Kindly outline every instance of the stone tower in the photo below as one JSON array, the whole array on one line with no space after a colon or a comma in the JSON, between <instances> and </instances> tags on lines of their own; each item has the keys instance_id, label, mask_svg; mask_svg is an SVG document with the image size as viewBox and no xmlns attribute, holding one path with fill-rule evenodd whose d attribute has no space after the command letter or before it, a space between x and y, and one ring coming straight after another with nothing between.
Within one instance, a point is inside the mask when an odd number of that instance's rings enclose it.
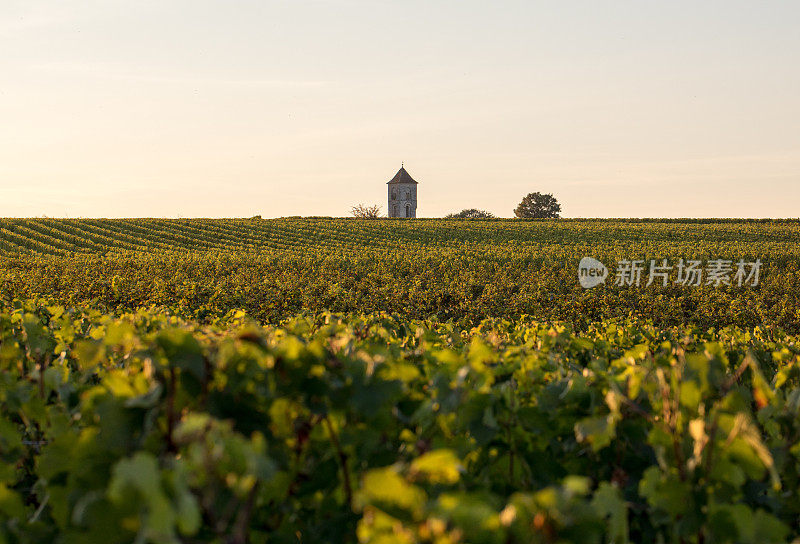
<instances>
[{"instance_id":1,"label":"stone tower","mask_svg":"<svg viewBox=\"0 0 800 544\"><path fill-rule=\"evenodd\" d=\"M388 216L391 218L415 218L417 205L417 183L401 165L401 169L397 173L388 183Z\"/></svg>"}]
</instances>

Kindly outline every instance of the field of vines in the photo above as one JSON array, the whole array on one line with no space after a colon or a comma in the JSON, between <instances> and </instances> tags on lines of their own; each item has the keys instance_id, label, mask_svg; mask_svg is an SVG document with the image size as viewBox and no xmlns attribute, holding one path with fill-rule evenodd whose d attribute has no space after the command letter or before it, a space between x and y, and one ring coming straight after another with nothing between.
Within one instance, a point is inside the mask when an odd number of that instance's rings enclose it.
<instances>
[{"instance_id":1,"label":"field of vines","mask_svg":"<svg viewBox=\"0 0 800 544\"><path fill-rule=\"evenodd\" d=\"M269 220L102 220L0 219L0 297L34 298L42 296L65 304L90 301L113 312L155 306L188 318L207 322L239 308L260 322L275 322L305 312L393 312L409 318L470 319L474 324L487 317L517 318L525 315L570 322L581 328L594 321L612 318L651 318L656 325L745 326L776 326L793 333L800 333L800 221L681 221L581 220L538 221L378 220L292 218ZM726 259L764 262L758 286L662 284L614 287L610 278L605 285L587 291L578 284L577 269L581 257L595 257L610 267L620 260L662 261Z\"/></svg>"},{"instance_id":2,"label":"field of vines","mask_svg":"<svg viewBox=\"0 0 800 544\"><path fill-rule=\"evenodd\" d=\"M432 543L800 543L800 221L694 220L366 220L323 218L245 219L41 219L0 219L0 544L121 543ZM733 263L728 281L713 281L710 267L698 282L680 282L684 262L721 260ZM582 257L593 257L610 269L605 283L584 290L577 271ZM642 283L615 281L615 270L631 260L643 262ZM759 276L736 280L736 263L760 263ZM648 283L648 264L670 263L670 275Z\"/></svg>"}]
</instances>

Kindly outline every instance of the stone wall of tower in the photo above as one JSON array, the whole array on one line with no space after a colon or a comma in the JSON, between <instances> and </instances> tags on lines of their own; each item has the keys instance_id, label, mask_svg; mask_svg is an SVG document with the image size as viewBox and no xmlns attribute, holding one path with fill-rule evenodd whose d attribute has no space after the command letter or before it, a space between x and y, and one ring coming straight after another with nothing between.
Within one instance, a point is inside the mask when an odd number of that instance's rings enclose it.
<instances>
[{"instance_id":1,"label":"stone wall of tower","mask_svg":"<svg viewBox=\"0 0 800 544\"><path fill-rule=\"evenodd\" d=\"M388 185L388 216L391 218L415 218L417 206L417 184L394 183Z\"/></svg>"}]
</instances>

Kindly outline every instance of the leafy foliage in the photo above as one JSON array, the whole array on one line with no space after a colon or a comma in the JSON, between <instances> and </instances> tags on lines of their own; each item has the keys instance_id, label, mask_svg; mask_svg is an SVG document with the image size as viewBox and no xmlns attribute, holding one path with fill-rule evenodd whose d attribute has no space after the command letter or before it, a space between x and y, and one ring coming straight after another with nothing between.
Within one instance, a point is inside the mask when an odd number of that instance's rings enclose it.
<instances>
[{"instance_id":1,"label":"leafy foliage","mask_svg":"<svg viewBox=\"0 0 800 544\"><path fill-rule=\"evenodd\" d=\"M556 218L560 217L561 207L552 194L544 194L537 192L527 194L514 211L516 218L529 219L539 218L538 219Z\"/></svg>"},{"instance_id":2,"label":"leafy foliage","mask_svg":"<svg viewBox=\"0 0 800 544\"><path fill-rule=\"evenodd\" d=\"M487 211L486 211L473 208L469 209L465 209L459 212L447 214L444 218L455 219L488 219L496 217L491 213Z\"/></svg>"},{"instance_id":3,"label":"leafy foliage","mask_svg":"<svg viewBox=\"0 0 800 544\"><path fill-rule=\"evenodd\" d=\"M437 542L784 542L800 538L800 365L799 256L797 221L452 221L376 222L356 219L292 218L273 220L0 220L0 543L141 542ZM758 288L660 286L582 290L576 279L576 263L584 253L610 263L629 258L761 258L765 265Z\"/></svg>"},{"instance_id":4,"label":"leafy foliage","mask_svg":"<svg viewBox=\"0 0 800 544\"><path fill-rule=\"evenodd\" d=\"M633 317L653 320L659 326L690 324L706 327L726 325L780 327L794 333L800 332L800 244L800 221L618 221L596 220L522 221L497 219L473 222L448 220L372 221L353 219L296 218L267 220L55 220L7 219L0 222L0 297L45 297L61 304L92 301L105 309L128 311L154 306L187 318L210 322L240 308L260 321L274 322L304 311L370 312L390 311L412 318L470 319L474 324L486 317L517 318L523 314L569 322L582 329L597 320ZM660 285L620 288L607 285L584 291L577 281L578 261L588 254L612 267L618 260L741 258L764 262L760 285L754 288ZM14 235L32 246L10 245Z\"/></svg>"},{"instance_id":5,"label":"leafy foliage","mask_svg":"<svg viewBox=\"0 0 800 544\"><path fill-rule=\"evenodd\" d=\"M796 337L761 329L658 328L641 321L599 321L581 334L564 325L518 320L489 319L474 328L465 323L406 319L388 314L299 316L280 325L259 326L237 311L209 326L150 311L110 315L86 308L17 300L0 311L0 539L9 542L340 542L784 542L798 536L796 521L800 515L800 348Z\"/></svg>"}]
</instances>

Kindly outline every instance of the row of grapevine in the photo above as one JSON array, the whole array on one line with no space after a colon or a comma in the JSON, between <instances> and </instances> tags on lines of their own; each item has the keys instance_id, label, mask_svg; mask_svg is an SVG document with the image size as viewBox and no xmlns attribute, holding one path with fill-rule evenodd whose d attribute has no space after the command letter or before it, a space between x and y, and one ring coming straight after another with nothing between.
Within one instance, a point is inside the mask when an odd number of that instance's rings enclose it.
<instances>
[{"instance_id":1,"label":"row of grapevine","mask_svg":"<svg viewBox=\"0 0 800 544\"><path fill-rule=\"evenodd\" d=\"M142 311L114 316L88 309L17 300L0 310L0 541L19 543L228 542L499 543L612 542L783 543L799 536L800 502L800 346L795 337L771 331L730 328L715 332L687 327L657 328L645 322L597 322L584 332L528 320L487 320L474 328L466 323L406 319L387 314L299 317L276 326L260 327L237 311L206 327L163 313Z\"/></svg>"},{"instance_id":2,"label":"row of grapevine","mask_svg":"<svg viewBox=\"0 0 800 544\"><path fill-rule=\"evenodd\" d=\"M443 248L416 248L306 249L302 251L230 251L178 252L158 250L99 254L25 254L0 257L0 299L43 296L65 303L92 301L108 309L134 310L142 306L168 307L194 319L214 319L234 309L243 309L263 322L273 322L303 311L392 311L410 317L468 318L536 316L540 318L568 321L580 327L601 319L630 316L651 319L663 326L691 323L708 327L730 325L780 327L791 332L800 332L800 258L789 250L763 255L755 245L670 243L635 248L648 253L631 254L628 246L542 246L527 249ZM607 264L635 257L669 258L673 262L685 255L701 258L725 257L763 260L758 285L685 285L656 283L647 287L645 277L640 286L614 285L613 275L605 284L588 290L581 287L576 274L580 255L591 254Z\"/></svg>"},{"instance_id":3,"label":"row of grapevine","mask_svg":"<svg viewBox=\"0 0 800 544\"><path fill-rule=\"evenodd\" d=\"M508 248L534 250L540 246L560 246L622 244L630 247L642 243L661 245L686 244L756 247L763 252L798 252L796 240L800 234L800 221L689 223L611 220L507 221L463 221L447 220L377 221L317 218L267 220L155 219L63 219L0 219L0 250L6 253L62 254L76 252L246 250L250 251L359 250L366 248L401 249L406 248L423 249L427 248L450 249L478 248L490 251Z\"/></svg>"}]
</instances>

